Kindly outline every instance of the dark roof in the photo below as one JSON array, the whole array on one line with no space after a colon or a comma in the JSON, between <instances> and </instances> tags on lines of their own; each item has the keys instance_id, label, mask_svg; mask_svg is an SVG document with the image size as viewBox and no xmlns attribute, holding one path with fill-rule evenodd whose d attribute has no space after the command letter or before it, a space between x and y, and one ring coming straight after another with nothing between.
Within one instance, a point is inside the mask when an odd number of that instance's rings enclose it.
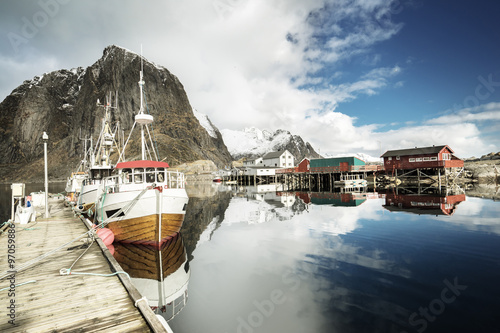
<instances>
[{"instance_id":1,"label":"dark roof","mask_svg":"<svg viewBox=\"0 0 500 333\"><path fill-rule=\"evenodd\" d=\"M446 145L442 145L440 146L436 146L417 148L406 149L394 150L390 150L384 153L381 157L402 156L415 155L432 154L436 154L443 150L445 148L447 148L453 153L452 149Z\"/></svg>"},{"instance_id":2,"label":"dark roof","mask_svg":"<svg viewBox=\"0 0 500 333\"><path fill-rule=\"evenodd\" d=\"M281 156L285 151L278 151L276 152L272 152L268 153L261 158L265 159L268 159L277 158Z\"/></svg>"}]
</instances>

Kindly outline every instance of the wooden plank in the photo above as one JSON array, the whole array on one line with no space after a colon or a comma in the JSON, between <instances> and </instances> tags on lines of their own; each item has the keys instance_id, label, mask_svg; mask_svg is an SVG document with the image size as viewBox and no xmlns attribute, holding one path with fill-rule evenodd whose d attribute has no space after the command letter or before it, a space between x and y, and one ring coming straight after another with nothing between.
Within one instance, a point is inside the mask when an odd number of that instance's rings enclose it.
<instances>
[{"instance_id":1,"label":"wooden plank","mask_svg":"<svg viewBox=\"0 0 500 333\"><path fill-rule=\"evenodd\" d=\"M118 274L119 277L123 285L131 298L137 306L140 311L151 328L155 332L162 333L167 331L160 322L147 303L147 302L127 277L122 274ZM123 269L111 254L102 240L98 238L96 241L111 266L111 267L114 272L123 271ZM84 219L83 216L80 216L81 219ZM88 224L84 224L88 227Z\"/></svg>"},{"instance_id":2,"label":"wooden plank","mask_svg":"<svg viewBox=\"0 0 500 333\"><path fill-rule=\"evenodd\" d=\"M33 280L37 282L15 287L15 296L9 296L9 290L0 291L0 332L86 331L91 332L150 332L151 328L138 309L117 276L108 277L80 275L59 275L60 268L69 268L85 249L76 248L68 251L72 246L81 245L80 241L62 249L35 265L15 275L15 284ZM51 216L53 217L24 225L15 224L15 264L18 268L24 263L66 243L88 230L69 208L64 208L62 200L51 199ZM107 259L103 256L101 246L95 242L73 267L72 272L86 272L108 274L113 272ZM8 233L4 233L0 238L0 276L8 269ZM15 326L8 323L9 305L15 301ZM8 279L2 279L0 283L0 288L9 287L10 283ZM156 317L148 307L154 317L158 321Z\"/></svg>"}]
</instances>

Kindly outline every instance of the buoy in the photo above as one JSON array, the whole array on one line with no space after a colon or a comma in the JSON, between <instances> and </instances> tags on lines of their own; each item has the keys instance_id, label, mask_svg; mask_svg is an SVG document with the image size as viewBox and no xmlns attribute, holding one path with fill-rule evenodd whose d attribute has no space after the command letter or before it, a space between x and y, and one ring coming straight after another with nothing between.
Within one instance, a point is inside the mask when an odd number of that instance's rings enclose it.
<instances>
[{"instance_id":1,"label":"buoy","mask_svg":"<svg viewBox=\"0 0 500 333\"><path fill-rule=\"evenodd\" d=\"M106 228L102 228L97 231L97 235L101 238L105 245L107 246L112 244L114 240L114 235L112 231L110 229Z\"/></svg>"},{"instance_id":2,"label":"buoy","mask_svg":"<svg viewBox=\"0 0 500 333\"><path fill-rule=\"evenodd\" d=\"M112 256L113 254L114 256L115 249L113 244L109 244L111 245L106 245L106 246L110 252Z\"/></svg>"}]
</instances>

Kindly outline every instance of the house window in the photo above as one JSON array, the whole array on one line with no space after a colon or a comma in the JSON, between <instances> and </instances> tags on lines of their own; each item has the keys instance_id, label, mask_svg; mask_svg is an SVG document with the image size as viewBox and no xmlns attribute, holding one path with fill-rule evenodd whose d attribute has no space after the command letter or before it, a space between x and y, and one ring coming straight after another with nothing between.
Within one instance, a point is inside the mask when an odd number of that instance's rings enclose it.
<instances>
[{"instance_id":1,"label":"house window","mask_svg":"<svg viewBox=\"0 0 500 333\"><path fill-rule=\"evenodd\" d=\"M422 162L422 158L416 158L416 162Z\"/></svg>"},{"instance_id":2,"label":"house window","mask_svg":"<svg viewBox=\"0 0 500 333\"><path fill-rule=\"evenodd\" d=\"M451 158L451 154L447 153L443 153L442 156L443 160L450 160Z\"/></svg>"},{"instance_id":3,"label":"house window","mask_svg":"<svg viewBox=\"0 0 500 333\"><path fill-rule=\"evenodd\" d=\"M409 158L409 162L415 162L415 158Z\"/></svg>"},{"instance_id":4,"label":"house window","mask_svg":"<svg viewBox=\"0 0 500 333\"><path fill-rule=\"evenodd\" d=\"M392 161L392 157L388 157L388 160L391 161Z\"/></svg>"},{"instance_id":5,"label":"house window","mask_svg":"<svg viewBox=\"0 0 500 333\"><path fill-rule=\"evenodd\" d=\"M430 157L430 160L433 161L437 161L437 157Z\"/></svg>"},{"instance_id":6,"label":"house window","mask_svg":"<svg viewBox=\"0 0 500 333\"><path fill-rule=\"evenodd\" d=\"M424 156L423 161L429 161L430 159L430 157L425 157Z\"/></svg>"}]
</instances>

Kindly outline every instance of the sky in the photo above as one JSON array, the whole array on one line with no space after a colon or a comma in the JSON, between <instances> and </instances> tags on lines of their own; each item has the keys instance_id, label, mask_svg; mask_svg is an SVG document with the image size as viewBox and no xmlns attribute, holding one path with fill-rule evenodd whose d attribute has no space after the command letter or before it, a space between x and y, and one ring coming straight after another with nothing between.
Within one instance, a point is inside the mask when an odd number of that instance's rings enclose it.
<instances>
[{"instance_id":1,"label":"sky","mask_svg":"<svg viewBox=\"0 0 500 333\"><path fill-rule=\"evenodd\" d=\"M448 144L459 157L472 157L500 151L500 41L500 3L489 0L468 1L462 0L191 0L182 1L166 0L137 1L129 0L88 1L68 0L0 1L0 101L25 80L50 71L90 66L101 57L105 47L114 44L139 53L142 45L144 57L167 68L182 82L193 108L207 115L218 129L242 130L251 126L269 130L284 129L300 136L322 154L336 155L362 153L377 157L387 150Z\"/></svg>"}]
</instances>

